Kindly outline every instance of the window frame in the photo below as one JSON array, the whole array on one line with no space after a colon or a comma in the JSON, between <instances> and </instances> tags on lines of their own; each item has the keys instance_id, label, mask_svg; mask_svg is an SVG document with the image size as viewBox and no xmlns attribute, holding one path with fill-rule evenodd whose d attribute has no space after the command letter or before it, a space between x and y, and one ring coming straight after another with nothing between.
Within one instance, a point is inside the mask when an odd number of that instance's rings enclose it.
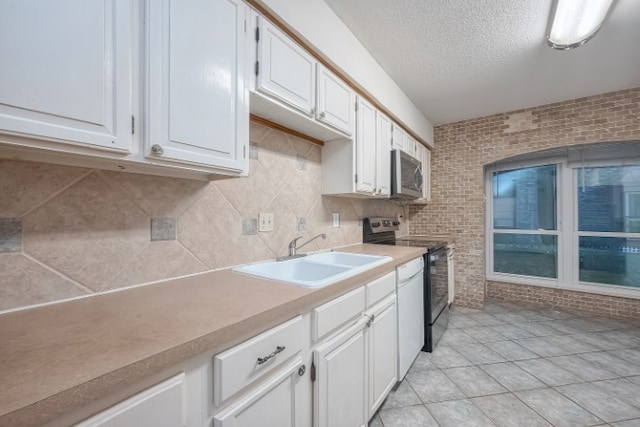
<instances>
[{"instance_id":1,"label":"window frame","mask_svg":"<svg viewBox=\"0 0 640 427\"><path fill-rule=\"evenodd\" d=\"M544 287L606 295L640 299L640 287L636 288L619 285L604 284L579 281L579 237L584 236L640 238L640 233L578 231L578 171L584 167L629 166L640 166L640 160L636 159L595 161L591 161L578 164L574 162L570 163L566 157L550 157L548 158L525 161L501 162L485 169L485 246L486 280ZM542 230L493 229L493 173L502 171L542 166L556 164L556 197L557 219L556 230ZM549 278L494 272L494 234L520 234L557 235L557 278Z\"/></svg>"}]
</instances>

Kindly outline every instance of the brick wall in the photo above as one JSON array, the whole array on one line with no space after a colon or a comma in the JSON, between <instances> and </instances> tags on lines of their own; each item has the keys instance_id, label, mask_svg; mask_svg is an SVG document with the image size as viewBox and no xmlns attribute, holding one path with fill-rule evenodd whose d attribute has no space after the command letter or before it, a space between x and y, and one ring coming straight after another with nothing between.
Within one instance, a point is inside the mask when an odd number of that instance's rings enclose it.
<instances>
[{"instance_id":1,"label":"brick wall","mask_svg":"<svg viewBox=\"0 0 640 427\"><path fill-rule=\"evenodd\" d=\"M600 315L615 317L636 319L640 319L640 300L608 296L559 289L491 281L487 281L487 297L501 300L522 302L535 305L548 306L573 310L594 312Z\"/></svg>"},{"instance_id":2,"label":"brick wall","mask_svg":"<svg viewBox=\"0 0 640 427\"><path fill-rule=\"evenodd\" d=\"M432 153L432 202L422 206L411 206L409 213L411 234L452 234L456 245L455 266L456 288L456 304L481 308L487 295L485 273L485 229L484 166L516 155L552 148L589 143L631 140L640 140L640 87L627 90L572 100L529 109L468 120L435 127L435 149ZM594 296L584 297L579 292L561 291L565 297L556 298L544 288L531 287L530 294L559 306L568 306L572 298L582 301L582 309L597 308L599 300L611 305L611 312L632 306L638 313L640 300ZM520 298L518 292L506 292L499 295L503 298ZM498 296L492 289L489 296Z\"/></svg>"}]
</instances>

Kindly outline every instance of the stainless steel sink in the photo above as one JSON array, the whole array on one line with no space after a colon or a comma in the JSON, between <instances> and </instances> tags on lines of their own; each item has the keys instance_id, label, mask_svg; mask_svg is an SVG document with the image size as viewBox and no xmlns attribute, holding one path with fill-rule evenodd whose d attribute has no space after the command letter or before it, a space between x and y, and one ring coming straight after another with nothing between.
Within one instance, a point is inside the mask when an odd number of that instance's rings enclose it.
<instances>
[{"instance_id":1,"label":"stainless steel sink","mask_svg":"<svg viewBox=\"0 0 640 427\"><path fill-rule=\"evenodd\" d=\"M368 255L339 252L323 252L302 257L280 261L267 261L240 266L232 269L237 272L267 279L285 282L312 288L319 288L360 273L369 269L385 263L391 261L391 257L372 255Z\"/></svg>"}]
</instances>

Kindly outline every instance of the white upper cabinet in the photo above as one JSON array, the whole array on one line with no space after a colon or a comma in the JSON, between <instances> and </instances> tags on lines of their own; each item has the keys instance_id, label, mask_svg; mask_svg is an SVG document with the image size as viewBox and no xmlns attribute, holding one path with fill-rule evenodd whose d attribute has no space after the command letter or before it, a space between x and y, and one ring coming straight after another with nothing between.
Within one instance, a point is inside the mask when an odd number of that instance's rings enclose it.
<instances>
[{"instance_id":1,"label":"white upper cabinet","mask_svg":"<svg viewBox=\"0 0 640 427\"><path fill-rule=\"evenodd\" d=\"M322 180L322 190L323 194L353 195L357 197L388 197L390 193L390 175L391 162L390 157L392 130L392 121L360 96L356 100L357 110L355 114L356 127L354 140L340 140L326 142L322 150L323 171Z\"/></svg>"},{"instance_id":2,"label":"white upper cabinet","mask_svg":"<svg viewBox=\"0 0 640 427\"><path fill-rule=\"evenodd\" d=\"M33 138L63 141L67 144L114 150L126 153L132 149L132 97L131 74L132 16L131 3L112 0L92 1L48 0L10 1L0 1L0 88L0 131Z\"/></svg>"},{"instance_id":3,"label":"white upper cabinet","mask_svg":"<svg viewBox=\"0 0 640 427\"><path fill-rule=\"evenodd\" d=\"M417 158L416 151L416 147L420 144L410 135L408 133L406 137L404 151L408 154L415 158Z\"/></svg>"},{"instance_id":4,"label":"white upper cabinet","mask_svg":"<svg viewBox=\"0 0 640 427\"><path fill-rule=\"evenodd\" d=\"M398 149L404 151L407 138L407 132L398 125L394 123L393 126L393 144L392 149Z\"/></svg>"},{"instance_id":5,"label":"white upper cabinet","mask_svg":"<svg viewBox=\"0 0 640 427\"><path fill-rule=\"evenodd\" d=\"M392 140L392 123L390 119L380 112L378 110L377 115L377 136L376 140L377 162L377 175L376 184L377 189L376 194L383 196L390 196L391 164L391 153L390 155Z\"/></svg>"},{"instance_id":6,"label":"white upper cabinet","mask_svg":"<svg viewBox=\"0 0 640 427\"><path fill-rule=\"evenodd\" d=\"M317 103L316 118L320 121L337 129L348 135L353 134L355 93L348 85L325 67L318 62L317 69Z\"/></svg>"},{"instance_id":7,"label":"white upper cabinet","mask_svg":"<svg viewBox=\"0 0 640 427\"><path fill-rule=\"evenodd\" d=\"M245 65L245 22L248 16L248 7L240 0L160 0L147 2L148 24L147 45L148 59L148 90L147 94L148 128L145 154L154 158L193 164L213 166L232 171L246 171L248 163L246 149L248 141L248 81Z\"/></svg>"},{"instance_id":8,"label":"white upper cabinet","mask_svg":"<svg viewBox=\"0 0 640 427\"><path fill-rule=\"evenodd\" d=\"M366 101L358 96L357 106L356 123L356 191L373 194L377 191L376 186L376 172L377 166L376 161L377 157L376 148L376 109Z\"/></svg>"},{"instance_id":9,"label":"white upper cabinet","mask_svg":"<svg viewBox=\"0 0 640 427\"><path fill-rule=\"evenodd\" d=\"M314 116L315 110L315 101L316 61L312 56L267 20L258 16L258 54L256 90L270 95L310 116Z\"/></svg>"}]
</instances>

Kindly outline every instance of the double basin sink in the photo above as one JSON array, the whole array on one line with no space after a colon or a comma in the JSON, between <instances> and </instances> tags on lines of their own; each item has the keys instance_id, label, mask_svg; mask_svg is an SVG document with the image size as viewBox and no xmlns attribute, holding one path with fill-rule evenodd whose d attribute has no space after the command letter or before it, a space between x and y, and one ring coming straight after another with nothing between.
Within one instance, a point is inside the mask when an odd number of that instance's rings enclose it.
<instances>
[{"instance_id":1,"label":"double basin sink","mask_svg":"<svg viewBox=\"0 0 640 427\"><path fill-rule=\"evenodd\" d=\"M332 251L313 254L302 257L278 261L267 261L240 266L232 269L237 272L272 280L280 281L311 288L319 288L339 281L391 261L391 257L385 256L358 254Z\"/></svg>"}]
</instances>

